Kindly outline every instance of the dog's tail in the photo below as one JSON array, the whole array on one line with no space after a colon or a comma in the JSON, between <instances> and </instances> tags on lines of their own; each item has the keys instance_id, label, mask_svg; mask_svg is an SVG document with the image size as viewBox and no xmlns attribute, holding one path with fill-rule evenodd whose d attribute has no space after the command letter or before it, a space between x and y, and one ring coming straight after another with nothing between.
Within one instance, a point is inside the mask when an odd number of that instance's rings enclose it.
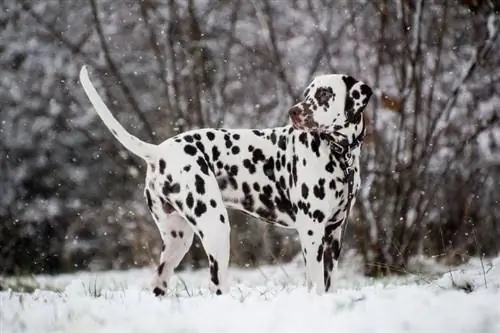
<instances>
[{"instance_id":1,"label":"dog's tail","mask_svg":"<svg viewBox=\"0 0 500 333\"><path fill-rule=\"evenodd\" d=\"M80 72L80 80L85 92L102 120L118 141L130 151L145 160L149 160L153 158L156 145L144 142L131 134L116 120L99 95L89 78L87 70L85 66L83 66Z\"/></svg>"}]
</instances>

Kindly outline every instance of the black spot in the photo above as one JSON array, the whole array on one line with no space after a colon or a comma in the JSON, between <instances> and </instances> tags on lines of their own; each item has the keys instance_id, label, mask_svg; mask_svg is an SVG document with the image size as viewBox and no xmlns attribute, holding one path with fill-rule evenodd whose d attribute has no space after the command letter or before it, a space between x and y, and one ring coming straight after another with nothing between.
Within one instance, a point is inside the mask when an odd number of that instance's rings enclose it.
<instances>
[{"instance_id":1,"label":"black spot","mask_svg":"<svg viewBox=\"0 0 500 333\"><path fill-rule=\"evenodd\" d=\"M237 146L233 146L231 150L232 153L236 155L237 154L240 152L240 148Z\"/></svg>"},{"instance_id":2,"label":"black spot","mask_svg":"<svg viewBox=\"0 0 500 333\"><path fill-rule=\"evenodd\" d=\"M197 162L199 166L201 171L206 175L209 175L209 170L207 162L206 163L205 159L200 156L199 158L198 156Z\"/></svg>"},{"instance_id":3,"label":"black spot","mask_svg":"<svg viewBox=\"0 0 500 333\"><path fill-rule=\"evenodd\" d=\"M253 184L253 186L254 190L258 192L260 191L260 184L256 182Z\"/></svg>"},{"instance_id":4,"label":"black spot","mask_svg":"<svg viewBox=\"0 0 500 333\"><path fill-rule=\"evenodd\" d=\"M187 215L186 214L186 219L194 226L198 225L197 224L195 218L191 217L193 216Z\"/></svg>"},{"instance_id":5,"label":"black spot","mask_svg":"<svg viewBox=\"0 0 500 333\"><path fill-rule=\"evenodd\" d=\"M221 213L220 218L221 223L225 223L225 218Z\"/></svg>"},{"instance_id":6,"label":"black spot","mask_svg":"<svg viewBox=\"0 0 500 333\"><path fill-rule=\"evenodd\" d=\"M183 204L180 200L176 200L175 203L180 211L184 210L183 209Z\"/></svg>"},{"instance_id":7,"label":"black spot","mask_svg":"<svg viewBox=\"0 0 500 333\"><path fill-rule=\"evenodd\" d=\"M183 231L180 231L178 232L179 238L183 238L184 234Z\"/></svg>"},{"instance_id":8,"label":"black spot","mask_svg":"<svg viewBox=\"0 0 500 333\"><path fill-rule=\"evenodd\" d=\"M275 132L273 131L275 130L273 130L270 135L270 139L274 146L275 143L276 145L277 140L277 136Z\"/></svg>"},{"instance_id":9,"label":"black spot","mask_svg":"<svg viewBox=\"0 0 500 333\"><path fill-rule=\"evenodd\" d=\"M307 149L308 146L308 141L307 134L306 132L302 132L299 136L299 142L303 144Z\"/></svg>"},{"instance_id":10,"label":"black spot","mask_svg":"<svg viewBox=\"0 0 500 333\"><path fill-rule=\"evenodd\" d=\"M214 162L218 160L220 156L221 153L220 152L217 146L213 146L212 149L212 158Z\"/></svg>"},{"instance_id":11,"label":"black spot","mask_svg":"<svg viewBox=\"0 0 500 333\"><path fill-rule=\"evenodd\" d=\"M334 171L334 167L335 165L333 161L331 160L330 160L325 167L325 169L328 173L332 173Z\"/></svg>"},{"instance_id":12,"label":"black spot","mask_svg":"<svg viewBox=\"0 0 500 333\"><path fill-rule=\"evenodd\" d=\"M316 259L319 263L320 262L323 256L323 244L320 244L318 248Z\"/></svg>"},{"instance_id":13,"label":"black spot","mask_svg":"<svg viewBox=\"0 0 500 333\"><path fill-rule=\"evenodd\" d=\"M305 199L307 199L309 191L309 190L308 186L304 183L303 183L301 188L302 190L302 197Z\"/></svg>"},{"instance_id":14,"label":"black spot","mask_svg":"<svg viewBox=\"0 0 500 333\"><path fill-rule=\"evenodd\" d=\"M164 243L162 243L161 252L165 251L165 249L166 247Z\"/></svg>"},{"instance_id":15,"label":"black spot","mask_svg":"<svg viewBox=\"0 0 500 333\"><path fill-rule=\"evenodd\" d=\"M202 230L198 230L198 232L200 239L203 239L204 238L204 234Z\"/></svg>"},{"instance_id":16,"label":"black spot","mask_svg":"<svg viewBox=\"0 0 500 333\"><path fill-rule=\"evenodd\" d=\"M205 148L202 142L201 141L197 141L196 144L196 146L198 149L199 150L204 153L205 153Z\"/></svg>"},{"instance_id":17,"label":"black spot","mask_svg":"<svg viewBox=\"0 0 500 333\"><path fill-rule=\"evenodd\" d=\"M360 98L360 94L359 91L355 90L352 92L352 96L354 99L358 99Z\"/></svg>"},{"instance_id":18,"label":"black spot","mask_svg":"<svg viewBox=\"0 0 500 333\"><path fill-rule=\"evenodd\" d=\"M308 230L307 234L310 236L314 235L313 234L313 231L312 230Z\"/></svg>"},{"instance_id":19,"label":"black spot","mask_svg":"<svg viewBox=\"0 0 500 333\"><path fill-rule=\"evenodd\" d=\"M197 151L197 150L193 145L189 145L189 144L184 147L185 154L186 152L187 154L192 156L196 155Z\"/></svg>"},{"instance_id":20,"label":"black spot","mask_svg":"<svg viewBox=\"0 0 500 333\"><path fill-rule=\"evenodd\" d=\"M236 165L232 165L229 169L229 173L233 176L237 176L238 172L238 166Z\"/></svg>"},{"instance_id":21,"label":"black spot","mask_svg":"<svg viewBox=\"0 0 500 333\"><path fill-rule=\"evenodd\" d=\"M273 191L272 187L269 185L265 185L262 189L264 194L268 196L271 196Z\"/></svg>"},{"instance_id":22,"label":"black spot","mask_svg":"<svg viewBox=\"0 0 500 333\"><path fill-rule=\"evenodd\" d=\"M178 237L177 236L177 232L175 231L171 231L171 236L174 238Z\"/></svg>"},{"instance_id":23,"label":"black spot","mask_svg":"<svg viewBox=\"0 0 500 333\"><path fill-rule=\"evenodd\" d=\"M165 264L165 262L162 262L158 267L157 269L158 275L161 275L163 271Z\"/></svg>"},{"instance_id":24,"label":"black spot","mask_svg":"<svg viewBox=\"0 0 500 333\"><path fill-rule=\"evenodd\" d=\"M201 135L197 133L193 135L194 139L197 140L201 140Z\"/></svg>"},{"instance_id":25,"label":"black spot","mask_svg":"<svg viewBox=\"0 0 500 333\"><path fill-rule=\"evenodd\" d=\"M147 203L148 207L151 212L153 211L152 208L153 204L150 192L147 188L146 190L146 195Z\"/></svg>"},{"instance_id":26,"label":"black spot","mask_svg":"<svg viewBox=\"0 0 500 333\"><path fill-rule=\"evenodd\" d=\"M187 165L186 166L185 165L183 169L185 170L183 171L189 172L191 168L191 165Z\"/></svg>"},{"instance_id":27,"label":"black spot","mask_svg":"<svg viewBox=\"0 0 500 333\"><path fill-rule=\"evenodd\" d=\"M197 200L196 207L194 208L194 212L196 216L196 217L200 217L202 215L207 211L207 207L205 203L200 200Z\"/></svg>"},{"instance_id":28,"label":"black spot","mask_svg":"<svg viewBox=\"0 0 500 333\"><path fill-rule=\"evenodd\" d=\"M321 200L324 199L325 195L325 189L324 187L325 179L321 178L318 182L318 185L315 185L313 189L314 194L317 198Z\"/></svg>"},{"instance_id":29,"label":"black spot","mask_svg":"<svg viewBox=\"0 0 500 333\"><path fill-rule=\"evenodd\" d=\"M211 199L210 202L211 207L215 208L217 205L215 200L213 199Z\"/></svg>"},{"instance_id":30,"label":"black spot","mask_svg":"<svg viewBox=\"0 0 500 333\"><path fill-rule=\"evenodd\" d=\"M188 194L186 198L186 203L189 209L193 208L194 204L194 201L192 193L191 192L189 193Z\"/></svg>"},{"instance_id":31,"label":"black spot","mask_svg":"<svg viewBox=\"0 0 500 333\"><path fill-rule=\"evenodd\" d=\"M312 134L313 138L311 142L311 149L316 155L318 158L320 155L319 149L320 145L320 138L318 134L316 133L314 133Z\"/></svg>"},{"instance_id":32,"label":"black spot","mask_svg":"<svg viewBox=\"0 0 500 333\"><path fill-rule=\"evenodd\" d=\"M228 181L231 186L236 190L238 189L238 184L236 180L236 178L231 176L232 177L228 177Z\"/></svg>"},{"instance_id":33,"label":"black spot","mask_svg":"<svg viewBox=\"0 0 500 333\"><path fill-rule=\"evenodd\" d=\"M298 157L294 155L293 157L292 164L292 175L294 182L294 184L296 184L298 179L297 168Z\"/></svg>"},{"instance_id":34,"label":"black spot","mask_svg":"<svg viewBox=\"0 0 500 333\"><path fill-rule=\"evenodd\" d=\"M240 135L236 133L235 134L234 133L232 137L234 138L232 139L239 140L240 139Z\"/></svg>"},{"instance_id":35,"label":"black spot","mask_svg":"<svg viewBox=\"0 0 500 333\"><path fill-rule=\"evenodd\" d=\"M189 143L192 143L193 141L193 137L190 135L185 135L184 138L185 141Z\"/></svg>"},{"instance_id":36,"label":"black spot","mask_svg":"<svg viewBox=\"0 0 500 333\"><path fill-rule=\"evenodd\" d=\"M314 96L319 106L324 106L328 108L329 106L329 102L331 99L335 100L335 95L333 91L332 87L318 87L316 91Z\"/></svg>"},{"instance_id":37,"label":"black spot","mask_svg":"<svg viewBox=\"0 0 500 333\"><path fill-rule=\"evenodd\" d=\"M207 132L206 135L209 140L212 141L215 139L215 134L212 132Z\"/></svg>"},{"instance_id":38,"label":"black spot","mask_svg":"<svg viewBox=\"0 0 500 333\"><path fill-rule=\"evenodd\" d=\"M274 204L270 197L270 195L267 195L263 193L262 192L259 196L259 198L262 203L266 208L270 210L274 210Z\"/></svg>"},{"instance_id":39,"label":"black spot","mask_svg":"<svg viewBox=\"0 0 500 333\"><path fill-rule=\"evenodd\" d=\"M286 138L285 136L281 135L279 138L278 143L278 147L283 150L286 150L287 145Z\"/></svg>"},{"instance_id":40,"label":"black spot","mask_svg":"<svg viewBox=\"0 0 500 333\"><path fill-rule=\"evenodd\" d=\"M256 135L260 137L264 136L264 133L262 131L258 130L252 130L252 132Z\"/></svg>"},{"instance_id":41,"label":"black spot","mask_svg":"<svg viewBox=\"0 0 500 333\"><path fill-rule=\"evenodd\" d=\"M325 217L324 213L323 212L319 210L315 210L313 213L313 218L318 221L316 222L322 223Z\"/></svg>"},{"instance_id":42,"label":"black spot","mask_svg":"<svg viewBox=\"0 0 500 333\"><path fill-rule=\"evenodd\" d=\"M286 213L294 222L295 220L295 214L293 209L293 205L291 203L289 199L288 200L282 190L277 190L279 191L279 195L275 197L275 201L277 209L281 212Z\"/></svg>"},{"instance_id":43,"label":"black spot","mask_svg":"<svg viewBox=\"0 0 500 333\"><path fill-rule=\"evenodd\" d=\"M256 168L254 164L248 159L244 159L246 160L243 160L243 166L248 169L248 170L250 174L254 174L256 172Z\"/></svg>"},{"instance_id":44,"label":"black spot","mask_svg":"<svg viewBox=\"0 0 500 333\"><path fill-rule=\"evenodd\" d=\"M280 188L284 188L283 189L287 187L286 184L286 182L284 177L283 175L281 176L280 177L278 185L282 187Z\"/></svg>"},{"instance_id":45,"label":"black spot","mask_svg":"<svg viewBox=\"0 0 500 333\"><path fill-rule=\"evenodd\" d=\"M195 176L195 186L197 193L201 195L205 194L205 183L204 179L197 174Z\"/></svg>"},{"instance_id":46,"label":"black spot","mask_svg":"<svg viewBox=\"0 0 500 333\"><path fill-rule=\"evenodd\" d=\"M253 163L257 163L259 161L263 161L265 160L265 156L262 151L261 149L256 149L253 151L253 155L252 159Z\"/></svg>"},{"instance_id":47,"label":"black spot","mask_svg":"<svg viewBox=\"0 0 500 333\"><path fill-rule=\"evenodd\" d=\"M219 289L216 290L216 295L222 295L222 291Z\"/></svg>"},{"instance_id":48,"label":"black spot","mask_svg":"<svg viewBox=\"0 0 500 333\"><path fill-rule=\"evenodd\" d=\"M165 161L162 159L160 159L159 162L159 168L160 174L164 174L164 172L166 165Z\"/></svg>"},{"instance_id":49,"label":"black spot","mask_svg":"<svg viewBox=\"0 0 500 333\"><path fill-rule=\"evenodd\" d=\"M274 161L273 157L271 157L264 163L263 167L263 171L264 173L270 180L275 181L275 176L274 171L275 167L274 165Z\"/></svg>"},{"instance_id":50,"label":"black spot","mask_svg":"<svg viewBox=\"0 0 500 333\"><path fill-rule=\"evenodd\" d=\"M179 193L181 188L180 185L180 183L172 183L167 180L168 181L165 181L163 186L162 191L165 196L168 196L173 193L174 194Z\"/></svg>"},{"instance_id":51,"label":"black spot","mask_svg":"<svg viewBox=\"0 0 500 333\"><path fill-rule=\"evenodd\" d=\"M217 286L219 285L218 270L218 264L217 260L214 259L213 256L210 255L211 259L209 264L210 268L211 281Z\"/></svg>"},{"instance_id":52,"label":"black spot","mask_svg":"<svg viewBox=\"0 0 500 333\"><path fill-rule=\"evenodd\" d=\"M328 248L324 251L323 258L323 262L324 270L323 268L324 276L325 290L328 291L331 285L331 273L333 269L333 263L332 252L330 248Z\"/></svg>"}]
</instances>

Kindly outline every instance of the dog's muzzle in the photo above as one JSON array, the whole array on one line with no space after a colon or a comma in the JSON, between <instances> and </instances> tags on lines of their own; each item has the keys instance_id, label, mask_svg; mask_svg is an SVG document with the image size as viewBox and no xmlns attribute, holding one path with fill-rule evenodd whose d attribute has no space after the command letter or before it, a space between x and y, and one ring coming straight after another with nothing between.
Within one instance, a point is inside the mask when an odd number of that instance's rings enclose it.
<instances>
[{"instance_id":1,"label":"dog's muzzle","mask_svg":"<svg viewBox=\"0 0 500 333\"><path fill-rule=\"evenodd\" d=\"M293 123L298 124L302 122L302 110L301 108L297 106L293 106L289 111L289 116Z\"/></svg>"}]
</instances>

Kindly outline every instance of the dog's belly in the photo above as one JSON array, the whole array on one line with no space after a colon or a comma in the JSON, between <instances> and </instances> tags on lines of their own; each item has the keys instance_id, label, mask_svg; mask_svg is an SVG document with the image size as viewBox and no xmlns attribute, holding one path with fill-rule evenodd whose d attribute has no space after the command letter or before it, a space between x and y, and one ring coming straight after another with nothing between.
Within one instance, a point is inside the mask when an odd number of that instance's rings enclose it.
<instances>
[{"instance_id":1,"label":"dog's belly","mask_svg":"<svg viewBox=\"0 0 500 333\"><path fill-rule=\"evenodd\" d=\"M290 189L286 175L277 173L275 169L272 178L277 180L272 180L263 172L257 171L251 175L244 171L237 177L232 176L226 172L222 172L216 176L222 194L223 200L227 207L239 210L270 223L277 224L286 227L291 226L295 220L296 214L296 208L292 203L289 195Z\"/></svg>"}]
</instances>

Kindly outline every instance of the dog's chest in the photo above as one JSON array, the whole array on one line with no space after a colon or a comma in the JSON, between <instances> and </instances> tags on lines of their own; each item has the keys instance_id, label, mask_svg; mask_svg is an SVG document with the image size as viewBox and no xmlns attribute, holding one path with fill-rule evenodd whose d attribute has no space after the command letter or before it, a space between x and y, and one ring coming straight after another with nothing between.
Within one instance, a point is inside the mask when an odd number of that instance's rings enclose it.
<instances>
[{"instance_id":1,"label":"dog's chest","mask_svg":"<svg viewBox=\"0 0 500 333\"><path fill-rule=\"evenodd\" d=\"M291 200L298 203L303 212L307 215L311 215L311 210L318 210L325 214L325 218L332 218L340 215L347 210L348 201L349 196L354 197L360 186L359 163L360 150L358 148L351 152L351 159L342 161L331 152L328 143L318 140L312 135L303 136L298 138L294 148L294 154L301 157L297 167L297 180L293 185L291 191ZM353 186L348 186L350 181ZM349 167L352 173L346 168Z\"/></svg>"}]
</instances>

